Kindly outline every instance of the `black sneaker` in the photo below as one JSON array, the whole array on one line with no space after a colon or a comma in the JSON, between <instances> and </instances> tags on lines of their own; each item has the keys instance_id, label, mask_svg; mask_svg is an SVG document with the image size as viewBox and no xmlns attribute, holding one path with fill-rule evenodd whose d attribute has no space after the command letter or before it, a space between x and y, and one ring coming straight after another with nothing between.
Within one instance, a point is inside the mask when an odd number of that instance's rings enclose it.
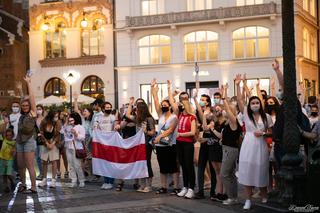
<instances>
[{"instance_id":1,"label":"black sneaker","mask_svg":"<svg viewBox=\"0 0 320 213\"><path fill-rule=\"evenodd\" d=\"M222 202L227 199L227 196L223 194L218 193L216 197L216 198L215 202L216 201Z\"/></svg>"},{"instance_id":2,"label":"black sneaker","mask_svg":"<svg viewBox=\"0 0 320 213\"><path fill-rule=\"evenodd\" d=\"M194 199L205 199L204 193L202 192L197 192L194 197Z\"/></svg>"},{"instance_id":3,"label":"black sneaker","mask_svg":"<svg viewBox=\"0 0 320 213\"><path fill-rule=\"evenodd\" d=\"M215 201L220 201L218 200L218 196L219 195L215 194L210 196L210 200Z\"/></svg>"},{"instance_id":4,"label":"black sneaker","mask_svg":"<svg viewBox=\"0 0 320 213\"><path fill-rule=\"evenodd\" d=\"M170 195L176 195L182 190L178 188L174 188L172 192L171 191Z\"/></svg>"}]
</instances>

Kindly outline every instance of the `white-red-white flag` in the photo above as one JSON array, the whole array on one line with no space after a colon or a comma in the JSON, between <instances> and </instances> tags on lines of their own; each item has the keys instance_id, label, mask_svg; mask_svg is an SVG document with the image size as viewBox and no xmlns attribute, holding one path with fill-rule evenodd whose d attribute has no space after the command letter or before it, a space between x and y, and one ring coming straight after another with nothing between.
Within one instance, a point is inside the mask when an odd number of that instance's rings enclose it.
<instances>
[{"instance_id":1,"label":"white-red-white flag","mask_svg":"<svg viewBox=\"0 0 320 213\"><path fill-rule=\"evenodd\" d=\"M93 173L97 175L119 179L130 179L143 178L148 177L148 173L146 157L146 153L145 136L143 131L141 129L135 136L125 139L123 139L118 132L103 132L99 130L93 130L92 151L92 157Z\"/></svg>"}]
</instances>

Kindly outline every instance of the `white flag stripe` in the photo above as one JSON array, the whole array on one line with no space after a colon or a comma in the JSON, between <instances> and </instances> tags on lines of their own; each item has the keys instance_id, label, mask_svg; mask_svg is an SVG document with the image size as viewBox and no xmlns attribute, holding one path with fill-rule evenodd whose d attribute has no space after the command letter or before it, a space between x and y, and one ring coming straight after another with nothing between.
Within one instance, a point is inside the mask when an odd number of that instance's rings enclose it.
<instances>
[{"instance_id":1,"label":"white flag stripe","mask_svg":"<svg viewBox=\"0 0 320 213\"><path fill-rule=\"evenodd\" d=\"M141 144L145 144L145 136L143 130L141 130L135 135L129 138L125 139L124 140L118 132L103 132L98 130L94 130L93 133L93 142L95 142L106 145L111 146L113 146L125 149L129 149Z\"/></svg>"},{"instance_id":2,"label":"white flag stripe","mask_svg":"<svg viewBox=\"0 0 320 213\"><path fill-rule=\"evenodd\" d=\"M92 158L93 168L93 173L96 175L104 176L119 179L130 179L143 178L148 177L147 161L137 161L133 163L128 163L124 164L111 162L104 160L96 158Z\"/></svg>"}]
</instances>

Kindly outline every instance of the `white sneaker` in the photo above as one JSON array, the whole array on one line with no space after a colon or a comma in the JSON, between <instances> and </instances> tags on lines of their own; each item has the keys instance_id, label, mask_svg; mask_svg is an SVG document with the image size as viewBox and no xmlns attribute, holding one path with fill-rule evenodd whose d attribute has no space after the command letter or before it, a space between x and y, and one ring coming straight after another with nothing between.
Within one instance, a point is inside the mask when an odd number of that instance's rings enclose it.
<instances>
[{"instance_id":1,"label":"white sneaker","mask_svg":"<svg viewBox=\"0 0 320 213\"><path fill-rule=\"evenodd\" d=\"M243 207L244 210L249 210L251 207L251 201L250 200L246 200L245 205Z\"/></svg>"},{"instance_id":2,"label":"white sneaker","mask_svg":"<svg viewBox=\"0 0 320 213\"><path fill-rule=\"evenodd\" d=\"M192 199L194 196L194 190L193 190L189 188L187 192L184 197L190 199Z\"/></svg>"},{"instance_id":3,"label":"white sneaker","mask_svg":"<svg viewBox=\"0 0 320 213\"><path fill-rule=\"evenodd\" d=\"M234 199L228 198L227 200L223 201L223 204L226 205L233 205L238 203L236 199Z\"/></svg>"},{"instance_id":4,"label":"white sneaker","mask_svg":"<svg viewBox=\"0 0 320 213\"><path fill-rule=\"evenodd\" d=\"M44 178L42 180L38 185L39 187L43 187L47 186L47 180L48 179Z\"/></svg>"},{"instance_id":5,"label":"white sneaker","mask_svg":"<svg viewBox=\"0 0 320 213\"><path fill-rule=\"evenodd\" d=\"M113 188L113 184L106 184L106 185L105 189L108 190Z\"/></svg>"},{"instance_id":6,"label":"white sneaker","mask_svg":"<svg viewBox=\"0 0 320 213\"><path fill-rule=\"evenodd\" d=\"M50 188L56 188L56 179L52 178L50 186Z\"/></svg>"},{"instance_id":7,"label":"white sneaker","mask_svg":"<svg viewBox=\"0 0 320 213\"><path fill-rule=\"evenodd\" d=\"M181 191L177 194L177 196L182 197L186 195L188 191L189 190L185 187L183 187Z\"/></svg>"},{"instance_id":8,"label":"white sneaker","mask_svg":"<svg viewBox=\"0 0 320 213\"><path fill-rule=\"evenodd\" d=\"M267 198L262 198L262 203L267 203L268 199L267 201Z\"/></svg>"},{"instance_id":9,"label":"white sneaker","mask_svg":"<svg viewBox=\"0 0 320 213\"><path fill-rule=\"evenodd\" d=\"M85 187L85 183L84 182L80 182L79 187L80 188L84 188Z\"/></svg>"},{"instance_id":10,"label":"white sneaker","mask_svg":"<svg viewBox=\"0 0 320 213\"><path fill-rule=\"evenodd\" d=\"M77 187L77 183L76 182L72 182L71 184L70 182L69 188L73 188Z\"/></svg>"},{"instance_id":11,"label":"white sneaker","mask_svg":"<svg viewBox=\"0 0 320 213\"><path fill-rule=\"evenodd\" d=\"M106 189L107 185L105 182L101 187L101 189Z\"/></svg>"}]
</instances>

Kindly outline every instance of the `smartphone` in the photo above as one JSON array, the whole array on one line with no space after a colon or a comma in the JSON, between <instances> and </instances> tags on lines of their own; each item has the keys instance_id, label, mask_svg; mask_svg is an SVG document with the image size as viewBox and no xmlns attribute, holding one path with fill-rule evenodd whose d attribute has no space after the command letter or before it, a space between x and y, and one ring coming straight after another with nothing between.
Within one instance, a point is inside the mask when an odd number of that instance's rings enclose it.
<instances>
[{"instance_id":1,"label":"smartphone","mask_svg":"<svg viewBox=\"0 0 320 213\"><path fill-rule=\"evenodd\" d=\"M27 72L26 76L29 77L33 76L31 75L33 74L31 69L30 68Z\"/></svg>"}]
</instances>

